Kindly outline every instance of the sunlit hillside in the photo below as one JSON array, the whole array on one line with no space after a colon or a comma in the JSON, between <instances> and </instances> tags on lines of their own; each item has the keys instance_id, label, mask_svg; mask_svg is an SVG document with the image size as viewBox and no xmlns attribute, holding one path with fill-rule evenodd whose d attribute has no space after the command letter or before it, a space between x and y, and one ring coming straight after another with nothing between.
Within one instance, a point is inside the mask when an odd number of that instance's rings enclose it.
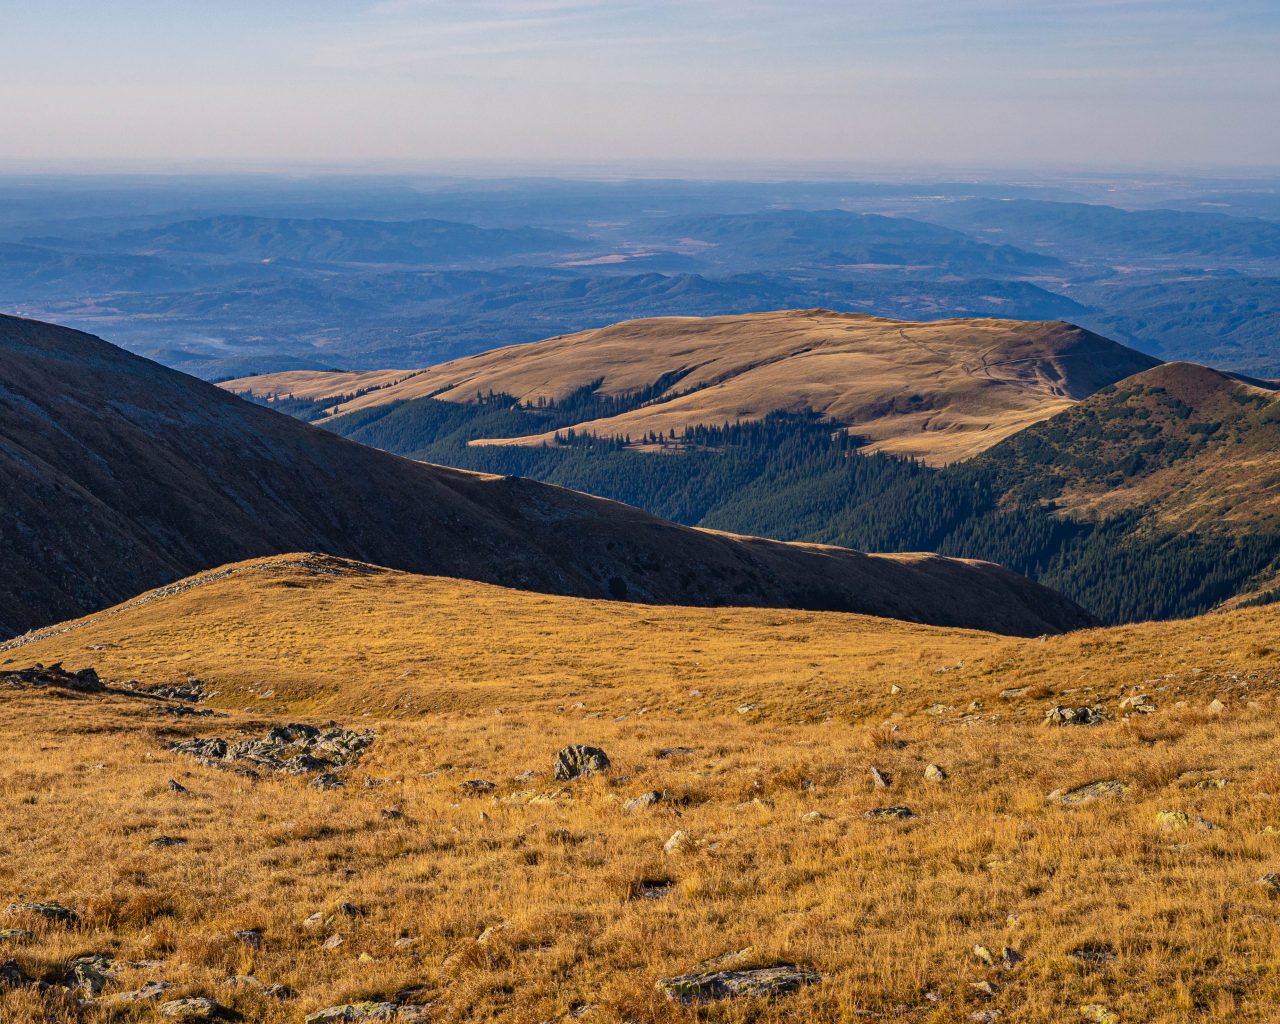
<instances>
[{"instance_id":1,"label":"sunlit hillside","mask_svg":"<svg viewBox=\"0 0 1280 1024\"><path fill-rule=\"evenodd\" d=\"M1027 640L830 613L641 606L521 593L464 581L414 576L312 555L234 565L0 648L3 671L60 661L70 670L93 665L111 688L103 694L0 680L1 784L6 800L0 874L14 904L57 902L76 916L17 905L0 940L23 980L0 991L0 1020L99 1021L152 1020L145 982L167 982L162 999L207 998L251 1021L293 1022L330 1007L349 1007L317 1020L704 1021L916 1020L1119 1021L1268 1020L1280 992L1275 894L1280 863L1275 685L1280 672L1280 620L1274 608ZM234 761L166 749L191 737L242 740L297 720L374 736L328 776L304 760L288 775L261 743ZM786 964L806 983L768 999L739 995L686 1006L680 993L709 991L699 977ZM59 979L86 953L108 958L96 995L81 987L84 1004L26 981ZM569 781L553 776L558 751L574 743L602 748L611 768ZM1088 708L1091 724L1045 725L1054 707Z\"/></svg>"},{"instance_id":2,"label":"sunlit hillside","mask_svg":"<svg viewBox=\"0 0 1280 1024\"><path fill-rule=\"evenodd\" d=\"M638 320L530 344L499 349L415 372L377 371L362 374L295 371L229 381L222 386L239 393L330 401L326 419L424 397L466 404L496 393L529 403L562 401L586 388L617 400L647 396L639 406L571 425L579 432L636 439L690 427L757 420L774 411L817 413L872 442L868 450L915 456L935 465L965 459L1111 383L1155 365L1158 361L1066 323L984 319L913 322L816 309L706 318L672 317ZM534 445L555 440L554 431L491 441Z\"/></svg>"}]
</instances>

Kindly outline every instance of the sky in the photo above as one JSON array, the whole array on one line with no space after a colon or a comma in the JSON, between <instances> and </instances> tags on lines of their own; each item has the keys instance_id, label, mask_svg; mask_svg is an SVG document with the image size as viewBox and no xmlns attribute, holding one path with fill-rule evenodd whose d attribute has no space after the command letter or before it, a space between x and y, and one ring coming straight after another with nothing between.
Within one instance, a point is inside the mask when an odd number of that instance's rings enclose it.
<instances>
[{"instance_id":1,"label":"sky","mask_svg":"<svg viewBox=\"0 0 1280 1024\"><path fill-rule=\"evenodd\" d=\"M603 166L630 169L700 163L804 169L878 166L1187 170L1280 168L1280 3L1275 0L508 0L44 0L0 0L6 69L0 81L0 168L78 170L421 170Z\"/></svg>"}]
</instances>

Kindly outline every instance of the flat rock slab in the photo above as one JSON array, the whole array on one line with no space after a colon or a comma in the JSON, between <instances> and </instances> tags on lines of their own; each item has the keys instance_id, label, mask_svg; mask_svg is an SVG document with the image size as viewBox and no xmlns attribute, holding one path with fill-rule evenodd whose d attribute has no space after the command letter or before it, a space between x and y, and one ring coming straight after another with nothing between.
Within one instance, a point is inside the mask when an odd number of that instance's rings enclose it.
<instances>
[{"instance_id":1,"label":"flat rock slab","mask_svg":"<svg viewBox=\"0 0 1280 1024\"><path fill-rule=\"evenodd\" d=\"M392 1022L396 1024L414 1024L428 1021L428 1007L387 1002L366 1001L352 1004L343 1004L322 1009L306 1016L304 1024L364 1024L368 1022Z\"/></svg>"},{"instance_id":2,"label":"flat rock slab","mask_svg":"<svg viewBox=\"0 0 1280 1024\"><path fill-rule=\"evenodd\" d=\"M684 1004L698 1004L739 997L773 997L793 993L803 987L821 982L821 976L815 972L785 964L763 968L723 971L674 977L660 980L656 987L670 1000Z\"/></svg>"},{"instance_id":3,"label":"flat rock slab","mask_svg":"<svg viewBox=\"0 0 1280 1024\"><path fill-rule=\"evenodd\" d=\"M1049 801L1069 806L1085 803L1100 799L1120 799L1129 793L1130 787L1127 783L1117 780L1105 780L1088 784L1068 791L1058 790L1048 795Z\"/></svg>"}]
</instances>

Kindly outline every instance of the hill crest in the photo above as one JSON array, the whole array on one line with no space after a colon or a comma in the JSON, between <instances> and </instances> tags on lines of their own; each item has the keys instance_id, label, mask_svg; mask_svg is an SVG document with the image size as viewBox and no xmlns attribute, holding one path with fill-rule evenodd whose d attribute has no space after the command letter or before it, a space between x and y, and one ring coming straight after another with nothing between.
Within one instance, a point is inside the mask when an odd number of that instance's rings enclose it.
<instances>
[{"instance_id":1,"label":"hill crest","mask_svg":"<svg viewBox=\"0 0 1280 1024\"><path fill-rule=\"evenodd\" d=\"M226 382L226 389L263 396L290 394L312 400L338 400L327 414L336 417L422 397L467 404L492 393L528 403L561 401L585 388L614 399L654 392L639 408L575 424L575 432L641 438L693 426L761 419L771 412L813 412L869 440L871 449L912 456L934 464L963 460L1111 383L1157 364L1155 360L1062 321L1032 322L980 319L915 322L812 309L705 318L671 317L627 321L604 328L496 350L418 371L376 371L366 374L283 373ZM540 434L475 442L529 445L555 443L555 430Z\"/></svg>"}]
</instances>

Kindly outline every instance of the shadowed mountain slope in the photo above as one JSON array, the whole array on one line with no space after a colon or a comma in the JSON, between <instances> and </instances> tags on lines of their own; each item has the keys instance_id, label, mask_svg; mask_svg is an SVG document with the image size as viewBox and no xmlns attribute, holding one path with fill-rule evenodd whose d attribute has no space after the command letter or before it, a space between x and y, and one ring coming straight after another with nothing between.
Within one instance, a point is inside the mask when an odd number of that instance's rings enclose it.
<instances>
[{"instance_id":1,"label":"shadowed mountain slope","mask_svg":"<svg viewBox=\"0 0 1280 1024\"><path fill-rule=\"evenodd\" d=\"M297 550L317 550L398 568L565 594L679 604L797 606L846 610L1017 633L1035 633L1075 627L1089 621L1076 605L997 566L928 556L869 556L839 548L788 545L679 527L629 507L522 479L504 479L414 463L313 428L81 333L43 323L0 317L0 479L6 499L0 515L0 632L10 633L93 610L197 571L244 558Z\"/></svg>"}]
</instances>

